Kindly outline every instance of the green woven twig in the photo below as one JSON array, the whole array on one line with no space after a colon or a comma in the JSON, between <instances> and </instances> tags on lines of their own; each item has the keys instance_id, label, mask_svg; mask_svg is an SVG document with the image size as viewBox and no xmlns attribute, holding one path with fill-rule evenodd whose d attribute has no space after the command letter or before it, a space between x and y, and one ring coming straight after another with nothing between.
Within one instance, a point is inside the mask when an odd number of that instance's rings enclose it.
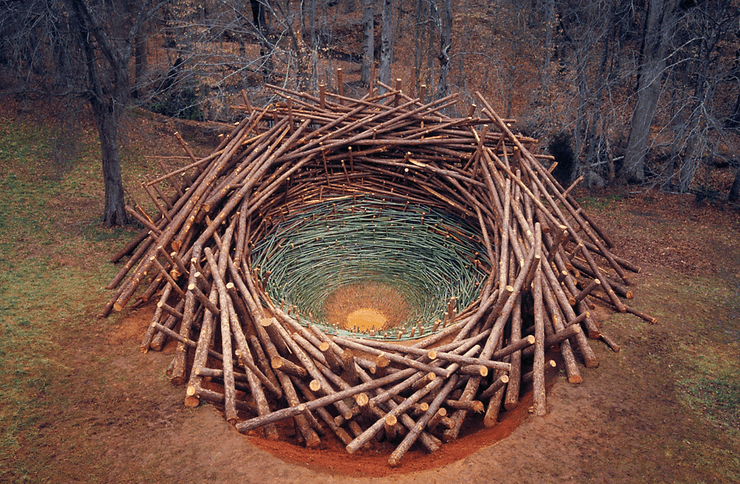
<instances>
[{"instance_id":1,"label":"green woven twig","mask_svg":"<svg viewBox=\"0 0 740 484\"><path fill-rule=\"evenodd\" d=\"M393 338L403 329L402 340L410 337L412 327L422 326L424 334L429 334L435 322L443 318L450 298L455 297L459 308L467 307L477 298L480 282L488 275L481 266L487 255L473 228L457 216L424 206L366 196L336 201L326 201L305 207L277 226L270 235L257 243L252 253L252 264L267 281L266 292L286 313L298 308L295 318L305 324L316 323L330 331L345 335L351 332L329 326L323 304L334 291L349 285L375 282L395 288L403 297L408 308L408 316L393 329ZM364 337L382 338L384 334L368 335Z\"/></svg>"}]
</instances>

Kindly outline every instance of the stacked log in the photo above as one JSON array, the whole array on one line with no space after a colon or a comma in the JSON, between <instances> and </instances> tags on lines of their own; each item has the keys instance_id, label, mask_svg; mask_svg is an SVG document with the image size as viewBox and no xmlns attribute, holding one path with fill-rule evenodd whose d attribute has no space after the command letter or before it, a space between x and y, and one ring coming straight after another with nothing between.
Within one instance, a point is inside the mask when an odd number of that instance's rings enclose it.
<instances>
[{"instance_id":1,"label":"stacked log","mask_svg":"<svg viewBox=\"0 0 740 484\"><path fill-rule=\"evenodd\" d=\"M291 419L303 444L311 448L333 433L351 454L384 439L395 446L388 463L398 466L405 452L418 441L430 452L457 438L465 419L483 417L485 425L495 425L500 407L515 408L526 385L533 385L533 414L544 415L547 411L545 379L548 347L558 348L569 382L582 382L580 366L599 366L588 338L603 338L613 349L619 347L600 330L591 313L596 301L655 323L654 319L626 304L631 295L629 273L640 269L612 253L614 243L573 197L552 175L552 159L531 152L537 141L512 132L513 120L501 119L482 95L468 117L456 118L443 114L460 101L453 95L427 103L381 84L382 95L373 90L359 100L320 91L319 97L271 86L283 100L258 110L245 103L246 115L211 155L199 159L179 137L192 163L144 184L159 213L149 214L138 204L127 210L147 228L114 259L129 257L109 286L115 292L101 315L121 310L136 296L136 305L158 298L155 312L141 345L142 351L161 348L168 337L178 342L169 374L174 383L186 385L185 405L192 406L204 400L223 404L225 418L243 433L261 429L267 439L281 438L276 422ZM474 303L456 311L453 299L434 332L410 343L354 336L338 336L315 324L304 325L273 302L265 290L269 282L251 266L251 247L282 221L311 202L368 195L443 209L475 224L486 251L488 274Z\"/></svg>"}]
</instances>

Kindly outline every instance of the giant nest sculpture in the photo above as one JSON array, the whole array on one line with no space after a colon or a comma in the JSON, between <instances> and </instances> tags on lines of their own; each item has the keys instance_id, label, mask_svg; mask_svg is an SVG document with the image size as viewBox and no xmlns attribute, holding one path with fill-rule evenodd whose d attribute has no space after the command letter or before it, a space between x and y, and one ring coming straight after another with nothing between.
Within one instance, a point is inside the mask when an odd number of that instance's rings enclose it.
<instances>
[{"instance_id":1,"label":"giant nest sculpture","mask_svg":"<svg viewBox=\"0 0 740 484\"><path fill-rule=\"evenodd\" d=\"M161 348L168 337L178 342L169 373L173 383L186 385L186 406L205 400L222 404L225 418L241 432L259 431L268 439L282 438L277 423L292 420L297 437L309 448L336 436L351 454L377 440L392 443L389 465L398 465L406 451L417 442L432 452L458 435L467 416L482 413L485 426L495 426L500 408L516 406L525 387L533 393L533 414L546 414L546 349L557 345L569 382L581 382L580 366L595 367L599 364L588 339L601 339L617 351L618 346L600 331L590 312L595 302L654 321L625 302L632 297L627 272L640 270L612 252L614 243L551 174L552 160L531 152L535 141L511 132L512 120L501 119L482 96L463 119L443 115L458 102L455 95L428 102L383 85L383 95L372 89L360 100L322 92L317 97L272 86L281 101L256 110L245 100L246 116L211 155L199 160L182 142L193 162L143 185L161 214L149 215L139 206L127 208L147 229L113 259L129 258L108 288L117 289L102 315L121 310L135 295L137 304L158 298L155 314L142 343L142 351Z\"/></svg>"}]
</instances>

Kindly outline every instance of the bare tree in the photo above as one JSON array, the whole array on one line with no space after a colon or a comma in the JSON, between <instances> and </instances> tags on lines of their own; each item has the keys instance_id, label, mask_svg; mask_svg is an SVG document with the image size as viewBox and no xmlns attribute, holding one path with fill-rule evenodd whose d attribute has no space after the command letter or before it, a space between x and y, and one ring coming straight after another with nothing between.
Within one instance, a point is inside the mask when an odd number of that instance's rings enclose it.
<instances>
[{"instance_id":1,"label":"bare tree","mask_svg":"<svg viewBox=\"0 0 740 484\"><path fill-rule=\"evenodd\" d=\"M707 1L683 7L678 23L671 57L673 61L669 70L669 84L679 95L671 98L667 110L671 118L662 123L668 128L662 131L672 135L669 161L661 172L657 166L653 171L661 175L661 181L667 188L685 192L690 189L699 168L706 158L727 158L721 153L736 144L733 134L727 128L726 120L732 116L726 92L733 84L732 79L737 68L730 60L731 49L737 51L738 39L735 34L740 13L736 2Z\"/></svg>"},{"instance_id":2,"label":"bare tree","mask_svg":"<svg viewBox=\"0 0 740 484\"><path fill-rule=\"evenodd\" d=\"M151 0L122 0L92 3L85 0L37 0L26 2L6 2L2 3L3 31L12 34L12 40L5 38L4 47L8 52L17 52L10 69L26 66L32 74L15 80L17 89L85 100L91 108L100 140L105 195L104 222L109 225L123 224L129 221L124 206L124 194L121 173L118 126L122 115L131 100L132 84L129 73L129 62L132 58L134 48L141 49L146 36L145 26L166 2ZM143 75L145 63L139 58L136 75Z\"/></svg>"},{"instance_id":3,"label":"bare tree","mask_svg":"<svg viewBox=\"0 0 740 484\"><path fill-rule=\"evenodd\" d=\"M382 13L381 36L380 66L379 71L379 78L381 82L390 85L391 79L391 66L393 58L392 40L393 32L393 4L392 0L383 0Z\"/></svg>"},{"instance_id":4,"label":"bare tree","mask_svg":"<svg viewBox=\"0 0 740 484\"><path fill-rule=\"evenodd\" d=\"M551 85L552 80L561 82L557 94L570 93L568 104L573 107L565 110L562 130L572 134L574 164L566 177L570 181L581 175L587 175L587 184L602 184L614 178L615 171L612 136L619 131L620 113L624 108L622 101L614 104L614 92L618 90L621 79L619 60L626 42L626 32L631 24L629 4L620 0L582 1L559 3L558 63L564 68L553 71L550 67L550 33L545 31L545 62L541 76L543 84L540 94L543 100L552 98ZM551 3L546 1L542 12L545 19L552 18ZM538 102L540 109L547 108L547 104Z\"/></svg>"},{"instance_id":5,"label":"bare tree","mask_svg":"<svg viewBox=\"0 0 740 484\"><path fill-rule=\"evenodd\" d=\"M447 95L448 87L448 76L450 69L450 52L452 41L452 4L451 0L442 0L442 6L440 10L440 46L438 58L440 63L440 72L439 81L437 87L437 98L441 98Z\"/></svg>"},{"instance_id":6,"label":"bare tree","mask_svg":"<svg viewBox=\"0 0 740 484\"><path fill-rule=\"evenodd\" d=\"M632 115L632 119L622 172L619 178L625 181L629 180L643 183L645 179L645 172L644 165L652 123L658 103L661 89L661 82L665 72L669 42L676 26L675 21L676 12L673 3L662 0L648 0L640 54L640 60L636 90L636 102Z\"/></svg>"},{"instance_id":7,"label":"bare tree","mask_svg":"<svg viewBox=\"0 0 740 484\"><path fill-rule=\"evenodd\" d=\"M374 4L373 0L362 0L363 16L363 50L361 78L361 82L366 85L370 80L372 66L374 62Z\"/></svg>"}]
</instances>

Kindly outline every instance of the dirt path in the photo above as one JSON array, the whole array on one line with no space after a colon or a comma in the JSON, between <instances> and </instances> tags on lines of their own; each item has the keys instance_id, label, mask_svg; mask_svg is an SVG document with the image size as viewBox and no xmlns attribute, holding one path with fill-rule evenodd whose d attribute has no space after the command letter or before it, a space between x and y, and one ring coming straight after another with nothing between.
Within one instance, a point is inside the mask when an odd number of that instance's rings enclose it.
<instances>
[{"instance_id":1,"label":"dirt path","mask_svg":"<svg viewBox=\"0 0 740 484\"><path fill-rule=\"evenodd\" d=\"M337 483L396 482L400 483L577 482L582 483L737 482L740 474L740 436L738 420L723 424L710 420L711 408L698 412L686 402L686 381L704 379L700 360L737 361L740 352L737 289L740 260L737 214L708 207L693 210L690 201L681 201L690 212L680 216L662 200L616 200L608 211L596 210L598 217L614 226L613 234L644 269L637 282L635 305L659 316L660 324L650 325L630 315L611 315L601 325L622 347L617 354L598 343L593 345L602 365L597 369L583 370L584 383L571 386L562 374L554 374L545 418L503 414L504 425L514 428L510 435L494 445L487 444L486 434L476 434L444 446L439 455L412 454L397 471L387 468L384 457L340 455L321 450L310 452L285 444L269 453L265 443L235 432L213 405L203 405L195 409L183 409L184 388L174 388L163 374L171 358L168 354L140 353L137 345L149 319L147 309L132 313L124 320L95 321L91 310L90 325L100 325L97 334L86 331L66 336L63 360L70 370L52 391L69 393L68 406L52 409L43 425L45 448L27 450L47 465L49 482L142 482ZM516 429L512 424L520 418L524 421Z\"/></svg>"}]
</instances>

